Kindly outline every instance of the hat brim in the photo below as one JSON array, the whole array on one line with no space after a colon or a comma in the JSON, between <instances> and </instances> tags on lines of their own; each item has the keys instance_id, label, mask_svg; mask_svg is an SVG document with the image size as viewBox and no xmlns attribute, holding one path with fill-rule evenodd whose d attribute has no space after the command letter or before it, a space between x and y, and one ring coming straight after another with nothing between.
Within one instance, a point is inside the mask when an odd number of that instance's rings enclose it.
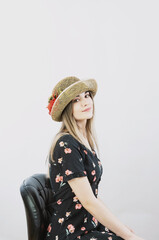
<instances>
[{"instance_id":1,"label":"hat brim","mask_svg":"<svg viewBox=\"0 0 159 240\"><path fill-rule=\"evenodd\" d=\"M64 109L71 100L75 98L75 97L83 92L87 91L91 91L94 97L97 91L97 83L95 79L88 79L86 80L81 80L71 85L62 92L58 97L54 103L54 104L51 111L51 116L54 121L58 121L58 122L62 121L62 120L61 116Z\"/></svg>"}]
</instances>

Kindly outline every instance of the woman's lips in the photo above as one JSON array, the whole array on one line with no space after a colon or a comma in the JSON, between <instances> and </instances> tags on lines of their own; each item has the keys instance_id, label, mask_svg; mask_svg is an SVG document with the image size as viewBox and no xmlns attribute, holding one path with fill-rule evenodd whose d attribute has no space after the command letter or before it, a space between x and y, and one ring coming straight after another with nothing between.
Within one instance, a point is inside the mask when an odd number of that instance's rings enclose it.
<instances>
[{"instance_id":1,"label":"woman's lips","mask_svg":"<svg viewBox=\"0 0 159 240\"><path fill-rule=\"evenodd\" d=\"M92 110L91 109L91 107L88 108L83 111L84 112Z\"/></svg>"}]
</instances>

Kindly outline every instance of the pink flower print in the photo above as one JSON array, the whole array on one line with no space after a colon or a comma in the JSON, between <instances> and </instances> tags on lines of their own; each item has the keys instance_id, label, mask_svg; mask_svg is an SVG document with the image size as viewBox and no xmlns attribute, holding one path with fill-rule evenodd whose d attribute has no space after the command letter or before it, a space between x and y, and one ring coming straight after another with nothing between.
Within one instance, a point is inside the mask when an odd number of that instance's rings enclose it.
<instances>
[{"instance_id":1,"label":"pink flower print","mask_svg":"<svg viewBox=\"0 0 159 240\"><path fill-rule=\"evenodd\" d=\"M96 176L95 175L93 181L97 180L96 179Z\"/></svg>"},{"instance_id":2,"label":"pink flower print","mask_svg":"<svg viewBox=\"0 0 159 240\"><path fill-rule=\"evenodd\" d=\"M58 175L56 175L55 181L58 182L60 181L60 176Z\"/></svg>"},{"instance_id":3,"label":"pink flower print","mask_svg":"<svg viewBox=\"0 0 159 240\"><path fill-rule=\"evenodd\" d=\"M67 176L71 174L73 172L67 169L65 172L65 173Z\"/></svg>"},{"instance_id":4,"label":"pink flower print","mask_svg":"<svg viewBox=\"0 0 159 240\"><path fill-rule=\"evenodd\" d=\"M89 233L87 232L89 231L85 231L85 234Z\"/></svg>"},{"instance_id":5,"label":"pink flower print","mask_svg":"<svg viewBox=\"0 0 159 240\"><path fill-rule=\"evenodd\" d=\"M89 239L91 240L96 240L98 239L93 237L91 238Z\"/></svg>"},{"instance_id":6,"label":"pink flower print","mask_svg":"<svg viewBox=\"0 0 159 240\"><path fill-rule=\"evenodd\" d=\"M95 189L96 196L98 193L98 189Z\"/></svg>"},{"instance_id":7,"label":"pink flower print","mask_svg":"<svg viewBox=\"0 0 159 240\"><path fill-rule=\"evenodd\" d=\"M59 217L58 222L62 224L64 220L64 218L60 218Z\"/></svg>"},{"instance_id":8,"label":"pink flower print","mask_svg":"<svg viewBox=\"0 0 159 240\"><path fill-rule=\"evenodd\" d=\"M94 216L92 219L97 226L98 222L96 218Z\"/></svg>"},{"instance_id":9,"label":"pink flower print","mask_svg":"<svg viewBox=\"0 0 159 240\"><path fill-rule=\"evenodd\" d=\"M83 231L87 229L85 227L81 227L82 232Z\"/></svg>"},{"instance_id":10,"label":"pink flower print","mask_svg":"<svg viewBox=\"0 0 159 240\"><path fill-rule=\"evenodd\" d=\"M47 230L50 234L52 228L50 223L47 229Z\"/></svg>"},{"instance_id":11,"label":"pink flower print","mask_svg":"<svg viewBox=\"0 0 159 240\"><path fill-rule=\"evenodd\" d=\"M69 231L69 232L73 233L75 231L75 227L71 224L70 223L67 227Z\"/></svg>"},{"instance_id":12,"label":"pink flower print","mask_svg":"<svg viewBox=\"0 0 159 240\"><path fill-rule=\"evenodd\" d=\"M74 196L73 199L74 203L75 202L79 200L77 196Z\"/></svg>"},{"instance_id":13,"label":"pink flower print","mask_svg":"<svg viewBox=\"0 0 159 240\"><path fill-rule=\"evenodd\" d=\"M84 153L87 154L87 152L88 151L84 150Z\"/></svg>"},{"instance_id":14,"label":"pink flower print","mask_svg":"<svg viewBox=\"0 0 159 240\"><path fill-rule=\"evenodd\" d=\"M64 142L62 141L59 143L60 147L63 147L64 146Z\"/></svg>"},{"instance_id":15,"label":"pink flower print","mask_svg":"<svg viewBox=\"0 0 159 240\"><path fill-rule=\"evenodd\" d=\"M66 154L69 153L71 153L73 151L69 148L65 148L64 151Z\"/></svg>"},{"instance_id":16,"label":"pink flower print","mask_svg":"<svg viewBox=\"0 0 159 240\"><path fill-rule=\"evenodd\" d=\"M57 202L57 203L59 206L62 202L60 198Z\"/></svg>"},{"instance_id":17,"label":"pink flower print","mask_svg":"<svg viewBox=\"0 0 159 240\"><path fill-rule=\"evenodd\" d=\"M68 217L71 213L72 212L66 212L66 217Z\"/></svg>"},{"instance_id":18,"label":"pink flower print","mask_svg":"<svg viewBox=\"0 0 159 240\"><path fill-rule=\"evenodd\" d=\"M57 182L61 182L59 181L63 182L63 176L57 175L56 176L55 181Z\"/></svg>"},{"instance_id":19,"label":"pink flower print","mask_svg":"<svg viewBox=\"0 0 159 240\"><path fill-rule=\"evenodd\" d=\"M82 205L80 204L76 204L75 207L75 209L81 209Z\"/></svg>"},{"instance_id":20,"label":"pink flower print","mask_svg":"<svg viewBox=\"0 0 159 240\"><path fill-rule=\"evenodd\" d=\"M61 164L63 160L63 158L58 158L58 163L60 163Z\"/></svg>"},{"instance_id":21,"label":"pink flower print","mask_svg":"<svg viewBox=\"0 0 159 240\"><path fill-rule=\"evenodd\" d=\"M112 240L112 237L108 237L109 240Z\"/></svg>"},{"instance_id":22,"label":"pink flower print","mask_svg":"<svg viewBox=\"0 0 159 240\"><path fill-rule=\"evenodd\" d=\"M86 173L87 175L86 171L83 171L85 175Z\"/></svg>"},{"instance_id":23,"label":"pink flower print","mask_svg":"<svg viewBox=\"0 0 159 240\"><path fill-rule=\"evenodd\" d=\"M78 239L81 239L81 236L77 236Z\"/></svg>"},{"instance_id":24,"label":"pink flower print","mask_svg":"<svg viewBox=\"0 0 159 240\"><path fill-rule=\"evenodd\" d=\"M93 175L95 175L96 171L94 170L90 173Z\"/></svg>"}]
</instances>

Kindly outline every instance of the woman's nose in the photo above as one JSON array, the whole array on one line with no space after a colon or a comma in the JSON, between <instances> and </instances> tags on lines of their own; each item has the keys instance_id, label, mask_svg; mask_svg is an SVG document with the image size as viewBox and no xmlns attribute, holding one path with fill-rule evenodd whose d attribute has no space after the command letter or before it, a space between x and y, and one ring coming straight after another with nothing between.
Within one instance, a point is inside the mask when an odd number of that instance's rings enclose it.
<instances>
[{"instance_id":1,"label":"woman's nose","mask_svg":"<svg viewBox=\"0 0 159 240\"><path fill-rule=\"evenodd\" d=\"M82 106L88 105L87 104L87 99L85 98L83 98L81 102Z\"/></svg>"}]
</instances>

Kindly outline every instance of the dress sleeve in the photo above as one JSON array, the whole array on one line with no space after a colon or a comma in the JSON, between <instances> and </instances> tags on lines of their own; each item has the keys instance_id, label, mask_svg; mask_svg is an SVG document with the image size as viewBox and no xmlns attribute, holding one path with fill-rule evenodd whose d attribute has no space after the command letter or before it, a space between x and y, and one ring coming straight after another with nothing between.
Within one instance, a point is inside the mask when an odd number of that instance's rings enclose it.
<instances>
[{"instance_id":1,"label":"dress sleeve","mask_svg":"<svg viewBox=\"0 0 159 240\"><path fill-rule=\"evenodd\" d=\"M65 136L60 137L57 142L55 147L54 154L54 158L56 161L61 171L60 171L63 178L63 182L65 182L71 179L84 176L87 176L84 165L84 160L82 155L80 151L80 146L77 141L74 140L72 136L68 135L63 135Z\"/></svg>"}]
</instances>

